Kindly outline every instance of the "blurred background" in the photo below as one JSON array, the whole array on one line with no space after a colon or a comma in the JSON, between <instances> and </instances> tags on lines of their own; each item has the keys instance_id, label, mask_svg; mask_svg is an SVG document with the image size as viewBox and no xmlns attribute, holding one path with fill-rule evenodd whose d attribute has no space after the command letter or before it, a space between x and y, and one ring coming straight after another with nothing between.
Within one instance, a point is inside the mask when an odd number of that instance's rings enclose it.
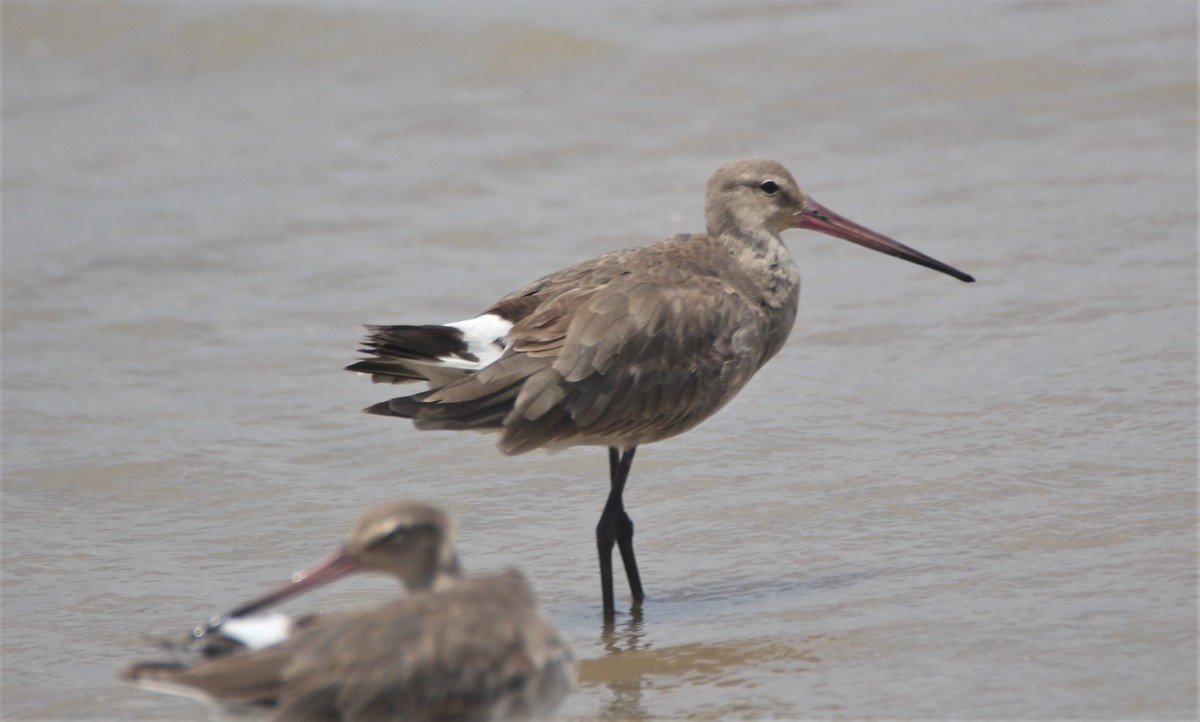
<instances>
[{"instance_id":1,"label":"blurred background","mask_svg":"<svg viewBox=\"0 0 1200 722\"><path fill-rule=\"evenodd\" d=\"M272 586L333 548L362 509L381 498L417 497L446 506L460 521L462 560L471 572L522 566L581 659L579 688L562 710L567 719L1028 718L1193 718L1196 712L1196 6L1193 2L229 3L22 2L3 3L3 716L7 719L207 719L199 704L121 686L115 675L125 663L156 654L144 635L181 632ZM365 323L435 323L464 319L533 278L605 251L703 229L703 185L719 164L753 154L779 159L822 204L977 276L974 286L821 235L786 233L804 280L799 321L788 345L729 407L688 435L641 449L626 494L649 600L634 616L621 581L616 628L603 629L592 531L607 492L606 456L600 448L503 458L487 436L419 431L358 410L402 391L347 374ZM377 604L397 593L387 580L362 579L295 601L294 610Z\"/></svg>"}]
</instances>

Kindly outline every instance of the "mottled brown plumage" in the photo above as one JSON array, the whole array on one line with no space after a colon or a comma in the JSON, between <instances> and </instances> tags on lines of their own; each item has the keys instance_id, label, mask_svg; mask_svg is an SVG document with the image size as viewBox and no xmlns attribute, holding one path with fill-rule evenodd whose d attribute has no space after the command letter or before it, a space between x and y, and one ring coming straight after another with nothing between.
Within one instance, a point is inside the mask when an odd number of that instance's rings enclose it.
<instances>
[{"instance_id":1,"label":"mottled brown plumage","mask_svg":"<svg viewBox=\"0 0 1200 722\"><path fill-rule=\"evenodd\" d=\"M581 444L627 448L664 439L692 428L726 403L783 343L795 315L799 287L793 282L780 295L749 287L730 252L707 236L680 235L657 245L612 253L564 273L551 276L498 302L488 313L510 313L515 301L538 300L532 312L514 321L508 350L498 361L465 378L408 401L403 398L388 405L391 412L411 416L419 428L501 428L500 449L509 454Z\"/></svg>"},{"instance_id":2,"label":"mottled brown plumage","mask_svg":"<svg viewBox=\"0 0 1200 722\"><path fill-rule=\"evenodd\" d=\"M790 228L806 228L833 235L972 282L972 277L835 214L809 198L780 164L765 158L730 162L715 173L707 186L707 234L682 234L648 246L612 252L546 276L498 301L475 320L446 327L465 348L488 348L486 333L475 347L459 329L486 318L507 322L494 357L473 367L460 364L448 369L449 356L423 350L412 326L373 326L363 350L372 356L347 368L371 374L375 381L398 383L423 377L432 384L429 391L384 402L367 409L370 413L410 418L419 429L467 429L500 431L499 448L508 454L578 445L609 446L611 495L597 530L605 614L613 615L610 555L614 539L620 546L635 601L643 597L632 549L632 524L624 512L621 495L634 449L639 445L666 439L691 429L725 405L784 344L793 326L798 306L799 274L778 234Z\"/></svg>"},{"instance_id":3,"label":"mottled brown plumage","mask_svg":"<svg viewBox=\"0 0 1200 722\"><path fill-rule=\"evenodd\" d=\"M407 501L374 506L356 524L345 549L296 581L239 610L258 610L295 593L357 570L385 573L400 579L410 591L407 598L374 608L309 617L286 640L255 651L237 647L198 663L142 663L127 669L123 676L141 686L184 694L197 693L225 706L269 709L274 720L440 720L451 721L547 719L569 691L574 676L571 652L541 611L525 578L516 569L487 577L461 578L453 548L453 529L449 519L438 509ZM218 624L204 634L221 631Z\"/></svg>"}]
</instances>

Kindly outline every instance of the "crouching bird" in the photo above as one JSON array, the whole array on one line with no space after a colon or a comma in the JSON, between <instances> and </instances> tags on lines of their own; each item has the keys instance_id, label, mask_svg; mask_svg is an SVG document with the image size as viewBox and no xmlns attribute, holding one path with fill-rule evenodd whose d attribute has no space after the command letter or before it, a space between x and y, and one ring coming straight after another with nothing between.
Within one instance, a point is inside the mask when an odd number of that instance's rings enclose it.
<instances>
[{"instance_id":1,"label":"crouching bird","mask_svg":"<svg viewBox=\"0 0 1200 722\"><path fill-rule=\"evenodd\" d=\"M570 649L538 605L530 585L518 570L471 578L462 576L454 547L454 525L443 511L423 504L404 501L374 505L355 523L345 547L284 586L198 629L182 641L164 643L175 655L174 660L138 663L123 671L122 678L144 688L197 697L227 710L261 709L277 721L334 721L412 720L457 722L548 719L574 685L574 661ZM386 574L399 579L408 591L407 597L370 608L294 618L256 613L298 593L358 571Z\"/></svg>"}]
</instances>

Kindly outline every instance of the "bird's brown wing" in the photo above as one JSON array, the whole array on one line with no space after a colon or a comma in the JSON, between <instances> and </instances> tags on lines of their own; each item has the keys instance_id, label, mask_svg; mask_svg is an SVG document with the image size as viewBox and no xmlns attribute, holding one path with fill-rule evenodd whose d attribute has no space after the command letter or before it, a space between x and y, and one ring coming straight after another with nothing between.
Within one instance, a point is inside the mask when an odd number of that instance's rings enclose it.
<instances>
[{"instance_id":1,"label":"bird's brown wing","mask_svg":"<svg viewBox=\"0 0 1200 722\"><path fill-rule=\"evenodd\" d=\"M290 656L280 645L251 653L237 652L192 666L166 663L139 663L123 671L122 677L140 686L167 692L189 695L198 692L223 705L268 708L277 705L282 691L281 673Z\"/></svg>"},{"instance_id":2,"label":"bird's brown wing","mask_svg":"<svg viewBox=\"0 0 1200 722\"><path fill-rule=\"evenodd\" d=\"M448 720L483 719L485 710L506 709L523 695L536 693L546 676L566 676L545 701L553 704L565 694L571 680L571 653L539 611L524 579L517 571L461 583L449 592L414 597L329 624L289 645L293 655L283 672L286 692L274 718L284 721L325 709L344 720L413 719Z\"/></svg>"},{"instance_id":3,"label":"bird's brown wing","mask_svg":"<svg viewBox=\"0 0 1200 722\"><path fill-rule=\"evenodd\" d=\"M756 344L762 332L761 312L721 278L663 263L628 274L604 266L599 278L585 274L561 285L509 331L510 347L502 358L472 376L409 399L415 404L404 411L422 428L503 428L502 451L514 454L557 443L616 443L617 436L627 445L660 439L686 430L717 410L748 379L762 362Z\"/></svg>"}]
</instances>

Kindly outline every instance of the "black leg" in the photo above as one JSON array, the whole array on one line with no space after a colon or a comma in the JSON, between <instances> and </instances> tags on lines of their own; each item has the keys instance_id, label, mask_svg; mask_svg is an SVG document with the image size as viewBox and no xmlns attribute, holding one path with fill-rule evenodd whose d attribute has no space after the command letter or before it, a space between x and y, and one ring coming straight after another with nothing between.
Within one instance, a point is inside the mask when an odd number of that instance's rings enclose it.
<instances>
[{"instance_id":1,"label":"black leg","mask_svg":"<svg viewBox=\"0 0 1200 722\"><path fill-rule=\"evenodd\" d=\"M602 589L603 611L605 619L612 619L615 615L615 611L612 568L612 548L615 542L615 533L608 519L608 504L606 504L605 510L596 528L596 538L600 567Z\"/></svg>"},{"instance_id":2,"label":"black leg","mask_svg":"<svg viewBox=\"0 0 1200 722\"><path fill-rule=\"evenodd\" d=\"M596 530L597 546L600 560L604 616L611 619L615 614L611 556L612 548L616 543L620 551L633 598L638 604L645 598L637 566L632 543L634 527L632 521L624 510L622 494L631 466L636 447L629 448L622 453L616 447L609 447L610 473L610 493Z\"/></svg>"},{"instance_id":3,"label":"black leg","mask_svg":"<svg viewBox=\"0 0 1200 722\"><path fill-rule=\"evenodd\" d=\"M636 561L633 548L634 523L624 510L621 496L631 467L636 447L632 447L622 455L618 471L619 475L619 483L615 484L620 490L618 494L618 504L620 508L620 513L616 520L616 539L622 558L633 599L637 602L641 602L645 598Z\"/></svg>"}]
</instances>

